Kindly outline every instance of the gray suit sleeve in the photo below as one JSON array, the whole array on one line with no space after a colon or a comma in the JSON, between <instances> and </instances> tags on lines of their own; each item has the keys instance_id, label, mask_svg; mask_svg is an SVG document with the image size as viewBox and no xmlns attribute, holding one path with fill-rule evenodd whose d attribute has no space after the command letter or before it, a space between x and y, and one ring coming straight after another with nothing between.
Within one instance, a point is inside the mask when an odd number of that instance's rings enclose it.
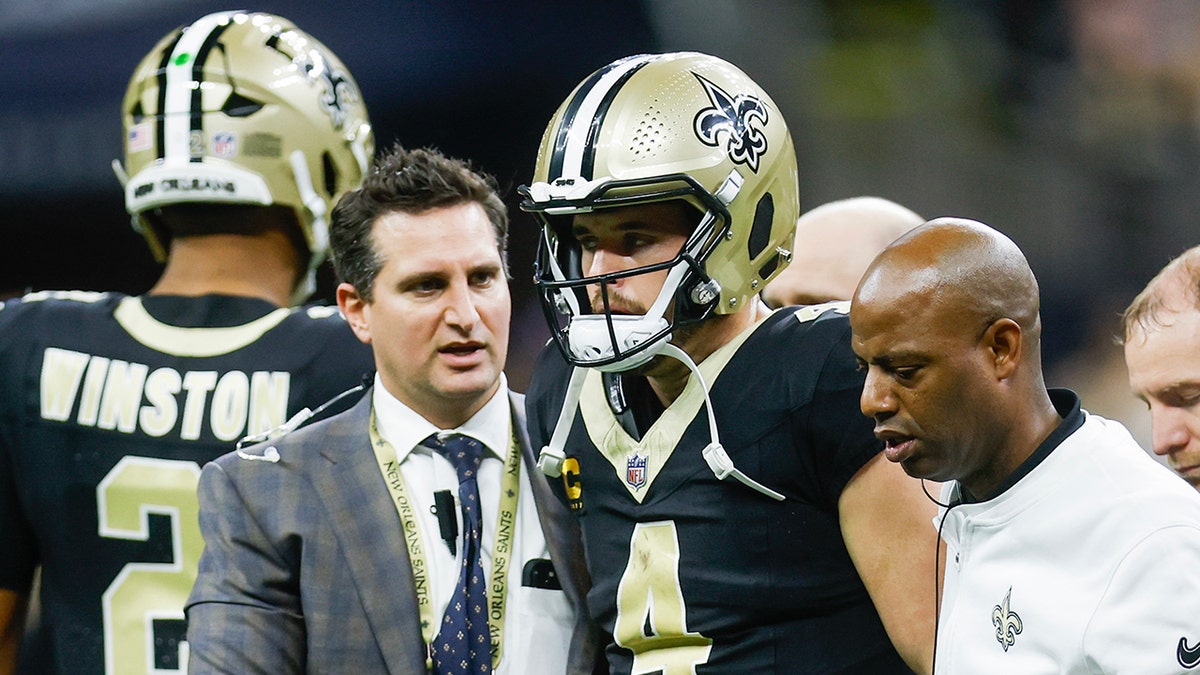
<instances>
[{"instance_id":1,"label":"gray suit sleeve","mask_svg":"<svg viewBox=\"0 0 1200 675\"><path fill-rule=\"evenodd\" d=\"M305 626L301 611L296 567L288 551L281 549L264 530L251 505L247 504L233 478L217 463L208 463L203 470L199 486L200 524L206 548L200 560L198 577L186 607L190 673L301 673L305 671Z\"/></svg>"}]
</instances>

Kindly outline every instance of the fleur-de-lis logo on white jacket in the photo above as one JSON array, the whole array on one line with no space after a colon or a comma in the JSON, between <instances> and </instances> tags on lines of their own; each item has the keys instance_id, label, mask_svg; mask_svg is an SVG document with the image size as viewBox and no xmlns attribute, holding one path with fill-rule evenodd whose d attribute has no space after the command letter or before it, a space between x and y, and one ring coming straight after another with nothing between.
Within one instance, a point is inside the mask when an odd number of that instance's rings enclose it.
<instances>
[{"instance_id":1,"label":"fleur-de-lis logo on white jacket","mask_svg":"<svg viewBox=\"0 0 1200 675\"><path fill-rule=\"evenodd\" d=\"M994 606L992 613L992 622L996 629L996 637L1005 652L1015 643L1016 636L1022 632L1023 626L1020 616L1014 612L1010 611L1011 585L1001 605Z\"/></svg>"}]
</instances>

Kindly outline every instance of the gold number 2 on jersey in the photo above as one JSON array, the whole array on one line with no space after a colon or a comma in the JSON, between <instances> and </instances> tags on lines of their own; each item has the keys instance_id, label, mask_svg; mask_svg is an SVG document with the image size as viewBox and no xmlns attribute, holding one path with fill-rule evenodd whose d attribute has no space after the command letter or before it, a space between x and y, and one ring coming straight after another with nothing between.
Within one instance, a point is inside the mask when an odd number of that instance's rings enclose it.
<instances>
[{"instance_id":1,"label":"gold number 2 on jersey","mask_svg":"<svg viewBox=\"0 0 1200 675\"><path fill-rule=\"evenodd\" d=\"M686 624L686 610L679 577L680 554L676 526L673 521L636 524L631 540L629 561L617 590L617 615L614 632L616 644L634 651L632 675L661 671L665 675L693 675L696 666L707 662L713 641L698 633L688 632Z\"/></svg>"},{"instance_id":2,"label":"gold number 2 on jersey","mask_svg":"<svg viewBox=\"0 0 1200 675\"><path fill-rule=\"evenodd\" d=\"M155 657L154 622L159 621L183 622L183 608L197 574L197 566L203 547L198 521L198 505L196 494L201 469L195 462L126 456L98 484L99 534L104 537L145 541L149 536L149 514L158 514L170 517L172 540L172 563L127 563L102 596L105 648L106 672L137 675L174 671L158 667ZM180 642L179 654L171 654L169 660L178 664L178 672L187 672L186 643Z\"/></svg>"}]
</instances>

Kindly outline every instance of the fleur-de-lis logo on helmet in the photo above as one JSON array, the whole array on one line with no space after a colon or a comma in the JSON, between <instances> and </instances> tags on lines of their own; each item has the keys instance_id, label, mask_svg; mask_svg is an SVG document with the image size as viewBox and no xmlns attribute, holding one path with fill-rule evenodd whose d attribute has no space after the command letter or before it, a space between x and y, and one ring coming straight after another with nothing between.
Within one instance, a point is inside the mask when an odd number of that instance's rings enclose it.
<instances>
[{"instance_id":1,"label":"fleur-de-lis logo on helmet","mask_svg":"<svg viewBox=\"0 0 1200 675\"><path fill-rule=\"evenodd\" d=\"M357 96L353 83L342 73L325 68L320 75L325 84L326 91L320 98L321 103L332 119L335 129L342 129L346 121L348 113L346 100Z\"/></svg>"},{"instance_id":2,"label":"fleur-de-lis logo on helmet","mask_svg":"<svg viewBox=\"0 0 1200 675\"><path fill-rule=\"evenodd\" d=\"M353 82L342 72L336 69L332 63L320 50L299 42L297 34L289 31L279 36L279 39L269 42L268 46L280 52L293 61L310 84L321 86L323 90L318 99L321 107L330 117L334 129L342 130L349 114L349 102L358 99L357 90ZM282 48L282 42L295 53L290 54Z\"/></svg>"},{"instance_id":3,"label":"fleur-de-lis logo on helmet","mask_svg":"<svg viewBox=\"0 0 1200 675\"><path fill-rule=\"evenodd\" d=\"M714 107L701 109L695 119L695 134L705 145L716 147L724 139L728 156L735 163L746 165L752 171L757 173L760 159L767 150L767 139L762 127L766 125L769 116L767 107L759 98L743 94L734 97L700 75L693 73L704 88Z\"/></svg>"},{"instance_id":4,"label":"fleur-de-lis logo on helmet","mask_svg":"<svg viewBox=\"0 0 1200 675\"><path fill-rule=\"evenodd\" d=\"M1019 615L1010 611L1011 585L1001 605L994 606L992 614L992 622L996 629L996 637L1005 652L1015 643L1015 636L1023 631L1023 624Z\"/></svg>"}]
</instances>

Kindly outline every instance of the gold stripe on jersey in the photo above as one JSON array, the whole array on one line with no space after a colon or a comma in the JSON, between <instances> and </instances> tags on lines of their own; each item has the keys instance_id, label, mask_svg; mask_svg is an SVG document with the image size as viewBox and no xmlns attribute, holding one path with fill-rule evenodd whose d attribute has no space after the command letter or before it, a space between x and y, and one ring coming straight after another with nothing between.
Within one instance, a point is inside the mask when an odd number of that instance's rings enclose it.
<instances>
[{"instance_id":1,"label":"gold stripe on jersey","mask_svg":"<svg viewBox=\"0 0 1200 675\"><path fill-rule=\"evenodd\" d=\"M267 332L283 321L292 311L286 307L271 312L258 319L239 326L214 328L189 328L173 326L159 322L150 315L137 297L128 297L121 301L114 313L114 318L131 337L145 346L162 353L183 357L203 358L226 354L246 347L257 341Z\"/></svg>"},{"instance_id":2,"label":"gold stripe on jersey","mask_svg":"<svg viewBox=\"0 0 1200 675\"><path fill-rule=\"evenodd\" d=\"M600 372L591 368L587 373L580 398L580 408L587 432L592 443L613 467L619 480L638 503L642 503L652 483L674 451L678 442L705 402L705 393L696 377L690 377L682 393L661 415L639 441L632 438L621 425L612 412L606 400ZM757 322L715 351L697 367L710 387L747 338L757 329L761 322ZM646 458L646 480L636 488L625 479L629 459L636 455ZM704 447L695 447L694 451L699 454Z\"/></svg>"}]
</instances>

